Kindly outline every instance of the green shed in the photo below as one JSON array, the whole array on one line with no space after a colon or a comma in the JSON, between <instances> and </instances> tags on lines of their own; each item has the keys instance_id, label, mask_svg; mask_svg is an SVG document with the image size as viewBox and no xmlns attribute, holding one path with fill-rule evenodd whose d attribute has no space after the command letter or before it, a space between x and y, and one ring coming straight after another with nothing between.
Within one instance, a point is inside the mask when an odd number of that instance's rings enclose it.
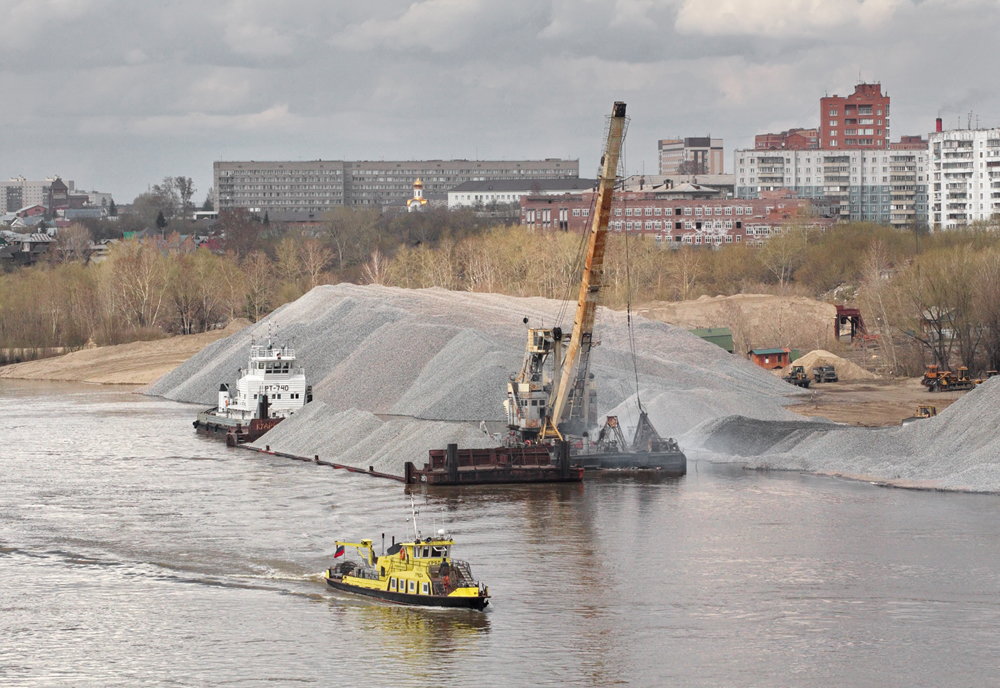
<instances>
[{"instance_id":1,"label":"green shed","mask_svg":"<svg viewBox=\"0 0 1000 688\"><path fill-rule=\"evenodd\" d=\"M720 347L730 353L734 353L734 346L732 334L730 328L697 328L689 331L694 335L699 337Z\"/></svg>"}]
</instances>

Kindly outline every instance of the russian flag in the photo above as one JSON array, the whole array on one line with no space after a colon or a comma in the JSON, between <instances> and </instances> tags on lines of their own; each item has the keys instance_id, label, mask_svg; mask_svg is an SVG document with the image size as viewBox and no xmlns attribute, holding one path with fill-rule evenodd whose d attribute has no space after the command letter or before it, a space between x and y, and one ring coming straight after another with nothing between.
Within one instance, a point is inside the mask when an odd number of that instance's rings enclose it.
<instances>
[{"instance_id":1,"label":"russian flag","mask_svg":"<svg viewBox=\"0 0 1000 688\"><path fill-rule=\"evenodd\" d=\"M339 545L336 550L335 555L334 553L334 558L337 558L345 554L345 549L343 545Z\"/></svg>"}]
</instances>

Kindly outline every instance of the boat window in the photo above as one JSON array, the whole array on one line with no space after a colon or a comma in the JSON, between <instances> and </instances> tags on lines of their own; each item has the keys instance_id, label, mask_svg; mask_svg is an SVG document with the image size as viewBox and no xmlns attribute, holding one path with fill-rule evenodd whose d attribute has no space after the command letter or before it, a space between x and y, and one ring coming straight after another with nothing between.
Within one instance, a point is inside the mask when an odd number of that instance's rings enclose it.
<instances>
[{"instance_id":1,"label":"boat window","mask_svg":"<svg viewBox=\"0 0 1000 688\"><path fill-rule=\"evenodd\" d=\"M421 589L422 594L427 595L429 594L429 583L423 581Z\"/></svg>"},{"instance_id":2,"label":"boat window","mask_svg":"<svg viewBox=\"0 0 1000 688\"><path fill-rule=\"evenodd\" d=\"M430 548L426 546L422 548L421 555L424 558L429 558L430 556Z\"/></svg>"},{"instance_id":3,"label":"boat window","mask_svg":"<svg viewBox=\"0 0 1000 688\"><path fill-rule=\"evenodd\" d=\"M414 580L409 580L408 585L408 592L412 594L416 593L416 581Z\"/></svg>"},{"instance_id":4,"label":"boat window","mask_svg":"<svg viewBox=\"0 0 1000 688\"><path fill-rule=\"evenodd\" d=\"M397 579L395 578L390 578L389 585L389 590L394 592L397 588Z\"/></svg>"}]
</instances>

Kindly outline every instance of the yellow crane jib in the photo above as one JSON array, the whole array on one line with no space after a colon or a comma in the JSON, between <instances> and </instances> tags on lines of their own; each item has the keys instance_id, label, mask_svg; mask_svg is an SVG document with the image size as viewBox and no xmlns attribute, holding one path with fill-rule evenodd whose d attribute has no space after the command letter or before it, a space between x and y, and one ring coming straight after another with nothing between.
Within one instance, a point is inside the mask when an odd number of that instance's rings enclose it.
<instances>
[{"instance_id":1,"label":"yellow crane jib","mask_svg":"<svg viewBox=\"0 0 1000 688\"><path fill-rule=\"evenodd\" d=\"M563 358L561 368L556 377L550 415L551 424L555 429L567 418L578 419L585 424L590 413L590 395L587 387L590 351L593 344L594 317L601 285L607 232L620 154L626 127L626 105L622 102L615 102L609 124L595 211L591 224L586 258L580 288L573 330ZM567 402L572 399L572 411L567 417ZM574 367L578 363L576 374L574 380Z\"/></svg>"}]
</instances>

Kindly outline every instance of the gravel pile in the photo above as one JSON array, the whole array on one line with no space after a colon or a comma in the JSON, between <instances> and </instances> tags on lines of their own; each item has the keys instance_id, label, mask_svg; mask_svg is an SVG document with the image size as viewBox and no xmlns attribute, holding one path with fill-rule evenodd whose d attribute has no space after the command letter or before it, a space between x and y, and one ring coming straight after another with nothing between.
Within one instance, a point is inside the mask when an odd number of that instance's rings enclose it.
<instances>
[{"instance_id":1,"label":"gravel pile","mask_svg":"<svg viewBox=\"0 0 1000 688\"><path fill-rule=\"evenodd\" d=\"M859 428L806 421L792 422L763 422L740 417L719 418L707 421L688 432L682 439L684 446L705 452L705 456L713 460L742 462L751 467L840 473L873 478L896 483L990 492L1000 491L1000 435L996 430L1000 422L1000 379L991 379L959 400L935 417L896 428Z\"/></svg>"},{"instance_id":2,"label":"gravel pile","mask_svg":"<svg viewBox=\"0 0 1000 688\"><path fill-rule=\"evenodd\" d=\"M572 326L572 303L561 321L556 321L563 302L489 294L340 284L319 287L272 314L280 343L292 343L314 390L314 403L279 425L256 444L282 452L306 456L320 455L324 460L400 475L405 461L426 462L427 450L456 440L461 446L492 446L479 427L480 421L502 421L507 378L521 367L526 337L522 317L529 317L531 326ZM782 407L802 392L754 365L678 328L638 317L634 326L640 394L653 422L662 434L679 435L705 420L735 413L761 418L796 418ZM251 337L267 338L267 325L264 321L213 344L150 387L148 393L180 401L214 405L220 382L234 382L238 368L246 366ZM600 418L612 409L620 415L627 431L634 421L635 372L629 350L625 313L600 309L597 331L602 344L593 350L591 368L597 383Z\"/></svg>"}]
</instances>

